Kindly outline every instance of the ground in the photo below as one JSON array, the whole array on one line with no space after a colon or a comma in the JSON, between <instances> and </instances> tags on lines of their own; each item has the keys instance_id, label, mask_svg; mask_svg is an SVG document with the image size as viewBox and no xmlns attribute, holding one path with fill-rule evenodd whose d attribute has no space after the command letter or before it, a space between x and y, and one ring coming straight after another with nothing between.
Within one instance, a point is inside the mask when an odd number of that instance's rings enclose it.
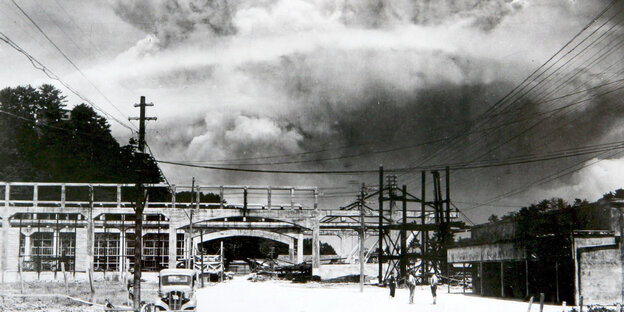
<instances>
[{"instance_id":1,"label":"ground","mask_svg":"<svg viewBox=\"0 0 624 312\"><path fill-rule=\"evenodd\" d=\"M288 281L274 280L251 282L243 276L238 276L231 280L222 283L208 284L205 288L197 290L198 302L198 312L219 311L245 311L264 312L287 311L292 312L323 311L356 311L361 312L376 311L417 311L421 312L450 311L472 312L497 311L526 311L528 306L527 302L489 298L461 294L461 288L456 288L449 294L445 286L439 287L437 304L433 305L429 287L417 287L414 305L408 304L408 289L397 289L395 298L390 298L388 289L370 285L365 286L361 294L358 284L338 284L316 283L296 284ZM66 290L63 283L53 282L30 282L25 284L25 293L31 295L27 297L19 297L20 289L19 283L9 283L0 285L0 311L53 311L57 312L84 311L103 311L102 307L87 305L61 297L53 297L52 294L64 294ZM121 282L100 281L95 284L96 294L91 297L88 283L80 282L69 284L69 296L97 303L103 303L106 298L116 304L124 304L128 296ZM143 300L151 300L156 293L157 284L145 283ZM562 311L561 306L545 305L544 312ZM532 305L532 311L539 311L538 303Z\"/></svg>"},{"instance_id":2,"label":"ground","mask_svg":"<svg viewBox=\"0 0 624 312\"><path fill-rule=\"evenodd\" d=\"M219 311L243 311L266 312L285 311L299 312L316 311L357 311L361 312L376 311L457 311L466 312L477 311L481 312L488 311L496 312L503 311L526 311L528 306L527 302L509 300L501 300L461 294L461 289L455 289L455 293L448 294L446 286L438 289L437 305L432 305L432 297L428 287L417 287L413 306L408 303L408 289L398 289L395 298L390 298L388 289L374 286L365 286L363 292L359 293L359 284L323 284L319 283L297 284L285 281L278 281L274 280L254 283L246 280L241 276L225 283L217 284L198 290L198 312ZM562 307L545 305L544 312L562 311ZM539 311L539 304L533 304L532 311Z\"/></svg>"}]
</instances>

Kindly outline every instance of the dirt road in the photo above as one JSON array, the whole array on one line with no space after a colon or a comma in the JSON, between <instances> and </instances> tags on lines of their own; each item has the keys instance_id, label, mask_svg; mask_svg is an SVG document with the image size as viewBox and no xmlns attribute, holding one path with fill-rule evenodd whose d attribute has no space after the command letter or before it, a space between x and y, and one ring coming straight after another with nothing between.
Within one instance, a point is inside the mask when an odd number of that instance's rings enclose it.
<instances>
[{"instance_id":1,"label":"dirt road","mask_svg":"<svg viewBox=\"0 0 624 312\"><path fill-rule=\"evenodd\" d=\"M241 276L233 280L211 286L198 290L198 312L219 311L248 311L261 312L290 311L294 312L313 311L359 311L363 312L394 311L441 311L482 312L487 311L498 312L527 311L528 303L519 301L500 300L469 295L455 294L447 294L445 286L438 290L438 303L433 306L430 290L426 287L419 287L416 291L414 305L408 304L408 291L404 289L397 289L396 298L390 298L388 289L372 286L366 286L363 293L359 293L359 286L355 284L335 284L331 285L315 283L299 284L283 281L249 282ZM545 306L544 311L549 312L562 311L562 306ZM539 304L534 304L531 311L539 311Z\"/></svg>"}]
</instances>

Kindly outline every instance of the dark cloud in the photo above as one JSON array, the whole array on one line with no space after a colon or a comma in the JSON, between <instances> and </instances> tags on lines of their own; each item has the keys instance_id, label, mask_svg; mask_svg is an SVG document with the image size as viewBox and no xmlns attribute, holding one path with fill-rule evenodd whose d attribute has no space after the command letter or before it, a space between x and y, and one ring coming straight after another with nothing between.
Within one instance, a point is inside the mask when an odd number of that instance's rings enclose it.
<instances>
[{"instance_id":1,"label":"dark cloud","mask_svg":"<svg viewBox=\"0 0 624 312\"><path fill-rule=\"evenodd\" d=\"M233 34L237 31L232 23L232 16L234 12L234 5L225 0L168 0L146 1L118 0L114 6L114 10L122 19L147 33L155 35L160 41L161 45L165 47L171 44L186 40L192 34L198 32L208 35L224 36Z\"/></svg>"},{"instance_id":2,"label":"dark cloud","mask_svg":"<svg viewBox=\"0 0 624 312\"><path fill-rule=\"evenodd\" d=\"M188 119L202 119L202 125L187 133L175 122L158 124L169 135L157 140L182 142L164 153L168 158L195 160L224 164L244 163L248 165L277 162L279 166L255 165L262 168L301 169L372 169L381 164L391 168L507 158L521 155L536 154L598 143L615 138L612 131L622 117L617 96L600 96L601 88L582 91L611 81L617 72L606 65L617 61L617 53L611 55L600 65L589 66L590 53L583 55L578 63L567 63L545 84L537 80L529 84L520 99L508 102L510 110L475 125L475 120L570 38L587 20L577 20L600 5L554 1L543 11L538 2L520 1L358 1L309 3L274 1L209 7L211 14L194 12L190 4L180 7L150 5L145 10L155 19L165 19L162 25L151 24L146 30L168 43L163 59L175 64L177 55L201 55L178 70L156 71L153 84L166 87L192 86L210 88L206 93L221 92L226 98L211 98ZM570 166L583 159L574 157L562 161L458 172L452 189L456 196L470 199L489 198ZM344 184L353 179L376 183L368 177L308 177L209 172L207 178L233 184ZM132 15L141 5L126 4L135 7L124 14L137 25L143 24ZM205 33L213 35L198 45L187 39L201 37ZM183 16L160 17L162 12L177 11ZM303 14L290 13L293 7L311 9ZM584 98L590 99L568 109L565 105ZM417 181L415 174L405 174L405 183ZM254 159L245 159L280 154L292 156ZM215 30L211 23L219 24L230 31ZM212 61L202 63L205 48ZM253 37L255 26L264 31ZM538 14L546 14L549 18L535 19ZM237 25L245 25L244 31L238 32ZM572 93L576 95L553 100Z\"/></svg>"}]
</instances>

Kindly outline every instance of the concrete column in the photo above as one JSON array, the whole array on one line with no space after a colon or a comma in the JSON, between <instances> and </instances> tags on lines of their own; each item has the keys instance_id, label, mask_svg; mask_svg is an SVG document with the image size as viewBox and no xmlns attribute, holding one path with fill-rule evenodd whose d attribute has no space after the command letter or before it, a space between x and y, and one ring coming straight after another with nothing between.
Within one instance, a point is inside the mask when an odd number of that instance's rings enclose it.
<instances>
[{"instance_id":1,"label":"concrete column","mask_svg":"<svg viewBox=\"0 0 624 312\"><path fill-rule=\"evenodd\" d=\"M8 228L6 234L7 239L3 243L3 247L6 251L6 260L4 268L7 272L7 276L10 276L9 273L11 270L17 272L18 268L19 258L19 249L20 233L19 228Z\"/></svg>"},{"instance_id":2,"label":"concrete column","mask_svg":"<svg viewBox=\"0 0 624 312\"><path fill-rule=\"evenodd\" d=\"M313 229L312 260L312 271L314 277L320 274L319 269L320 271L320 224L318 206L318 190L314 189L314 206L313 225Z\"/></svg>"},{"instance_id":3,"label":"concrete column","mask_svg":"<svg viewBox=\"0 0 624 312\"><path fill-rule=\"evenodd\" d=\"M169 246L168 247L168 268L174 268L176 267L177 255L177 232L176 227L170 224L168 231Z\"/></svg>"},{"instance_id":4,"label":"concrete column","mask_svg":"<svg viewBox=\"0 0 624 312\"><path fill-rule=\"evenodd\" d=\"M320 263L320 234L319 223L315 215L315 219L313 220L313 224L312 247L312 267L313 275L319 275Z\"/></svg>"},{"instance_id":5,"label":"concrete column","mask_svg":"<svg viewBox=\"0 0 624 312\"><path fill-rule=\"evenodd\" d=\"M125 230L122 229L119 234L119 244L120 248L118 253L120 256L118 270L121 274L125 273L125 261L124 257L125 255L125 251L126 239Z\"/></svg>"},{"instance_id":6,"label":"concrete column","mask_svg":"<svg viewBox=\"0 0 624 312\"><path fill-rule=\"evenodd\" d=\"M33 208L37 208L38 204L38 184L35 183L33 186L33 204L32 202Z\"/></svg>"},{"instance_id":7,"label":"concrete column","mask_svg":"<svg viewBox=\"0 0 624 312\"><path fill-rule=\"evenodd\" d=\"M86 250L87 256L87 265L86 269L92 271L93 273L94 263L94 220L93 222L94 197L93 186L89 184L89 206L87 209L87 234L86 232L87 242Z\"/></svg>"},{"instance_id":8,"label":"concrete column","mask_svg":"<svg viewBox=\"0 0 624 312\"><path fill-rule=\"evenodd\" d=\"M293 262L294 260L294 238L289 244L289 261Z\"/></svg>"},{"instance_id":9,"label":"concrete column","mask_svg":"<svg viewBox=\"0 0 624 312\"><path fill-rule=\"evenodd\" d=\"M168 238L169 242L168 251L168 268L176 268L177 258L177 225L172 216L169 216L169 221ZM171 205L172 203L172 208L176 208L176 186L172 184L171 192L172 200ZM199 195L195 198L199 199ZM199 200L196 201L199 203Z\"/></svg>"},{"instance_id":10,"label":"concrete column","mask_svg":"<svg viewBox=\"0 0 624 312\"><path fill-rule=\"evenodd\" d=\"M58 244L59 234L55 229L53 232L52 249L52 255L56 256L57 254L58 256Z\"/></svg>"},{"instance_id":11,"label":"concrete column","mask_svg":"<svg viewBox=\"0 0 624 312\"><path fill-rule=\"evenodd\" d=\"M76 228L76 250L75 248L76 255L76 271L81 272L86 272L92 262L88 260L88 256L87 249L88 244L86 239L88 230L82 227Z\"/></svg>"},{"instance_id":12,"label":"concrete column","mask_svg":"<svg viewBox=\"0 0 624 312\"><path fill-rule=\"evenodd\" d=\"M27 232L29 233L21 233L24 234L24 251L23 255L25 259L26 260L30 260L31 250L31 236L32 232Z\"/></svg>"},{"instance_id":13,"label":"concrete column","mask_svg":"<svg viewBox=\"0 0 624 312\"><path fill-rule=\"evenodd\" d=\"M347 233L346 235L345 231L340 231L338 236L340 240L340 245L339 250L340 248L339 254L341 258L345 258L347 257L347 253L345 250L345 240L347 237Z\"/></svg>"},{"instance_id":14,"label":"concrete column","mask_svg":"<svg viewBox=\"0 0 624 312\"><path fill-rule=\"evenodd\" d=\"M483 284L483 263L481 260L479 263L479 275L480 291L480 295L482 296L484 295Z\"/></svg>"},{"instance_id":15,"label":"concrete column","mask_svg":"<svg viewBox=\"0 0 624 312\"><path fill-rule=\"evenodd\" d=\"M2 247L1 252L2 282L5 283L5 274L8 269L9 264L8 261L8 256L10 253L9 248L8 231L10 227L9 219L10 215L10 184L6 182L5 186L4 203L1 215L2 219L2 240L0 243Z\"/></svg>"},{"instance_id":16,"label":"concrete column","mask_svg":"<svg viewBox=\"0 0 624 312\"><path fill-rule=\"evenodd\" d=\"M500 266L500 279L501 293L501 297L503 298L505 297L504 286L505 288L504 279L504 263L505 262L501 261Z\"/></svg>"},{"instance_id":17,"label":"concrete column","mask_svg":"<svg viewBox=\"0 0 624 312\"><path fill-rule=\"evenodd\" d=\"M301 263L304 262L304 258L303 245L304 236L302 232L301 231L298 235L297 244L297 263Z\"/></svg>"}]
</instances>

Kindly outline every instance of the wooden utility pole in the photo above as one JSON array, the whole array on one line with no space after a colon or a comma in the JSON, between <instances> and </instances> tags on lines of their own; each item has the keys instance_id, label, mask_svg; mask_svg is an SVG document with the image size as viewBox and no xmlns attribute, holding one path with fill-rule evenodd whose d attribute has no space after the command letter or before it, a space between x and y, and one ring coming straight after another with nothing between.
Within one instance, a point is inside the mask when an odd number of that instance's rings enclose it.
<instances>
[{"instance_id":1,"label":"wooden utility pole","mask_svg":"<svg viewBox=\"0 0 624 312\"><path fill-rule=\"evenodd\" d=\"M365 203L364 199L365 197L365 185L363 182L362 184L359 201L360 217L359 245L359 253L360 275L359 284L360 288L360 292L363 292L363 285L365 281L365 255L364 250L365 230L366 232L365 225L365 213L364 209Z\"/></svg>"},{"instance_id":2,"label":"wooden utility pole","mask_svg":"<svg viewBox=\"0 0 624 312\"><path fill-rule=\"evenodd\" d=\"M194 265L192 260L193 256L193 217L195 201L195 177L192 178L191 197L192 202L191 207L189 214L189 225L188 242L187 255L186 268L190 269L194 269Z\"/></svg>"},{"instance_id":3,"label":"wooden utility pole","mask_svg":"<svg viewBox=\"0 0 624 312\"><path fill-rule=\"evenodd\" d=\"M378 202L379 200L378 215L378 246L379 250L378 255L378 284L381 285L383 284L383 253L384 255L383 246L383 237L384 233L383 228L383 200L384 202L383 193L383 187L384 189L383 179L384 175L383 170L383 166L379 166L379 195Z\"/></svg>"},{"instance_id":4,"label":"wooden utility pole","mask_svg":"<svg viewBox=\"0 0 624 312\"><path fill-rule=\"evenodd\" d=\"M144 173L145 149L145 120L156 120L156 117L145 117L145 106L153 106L153 104L145 102L145 96L140 96L140 104L135 104L134 107L140 107L140 117L130 117L129 120L139 120L138 154L139 152L141 160L139 163L138 173L138 180L135 185L137 196L135 210L135 263L134 268L133 295L133 305L135 310L140 310L141 294L141 281L142 259L142 233L143 213L146 197L146 192L143 183L145 179L143 177Z\"/></svg>"}]
</instances>

